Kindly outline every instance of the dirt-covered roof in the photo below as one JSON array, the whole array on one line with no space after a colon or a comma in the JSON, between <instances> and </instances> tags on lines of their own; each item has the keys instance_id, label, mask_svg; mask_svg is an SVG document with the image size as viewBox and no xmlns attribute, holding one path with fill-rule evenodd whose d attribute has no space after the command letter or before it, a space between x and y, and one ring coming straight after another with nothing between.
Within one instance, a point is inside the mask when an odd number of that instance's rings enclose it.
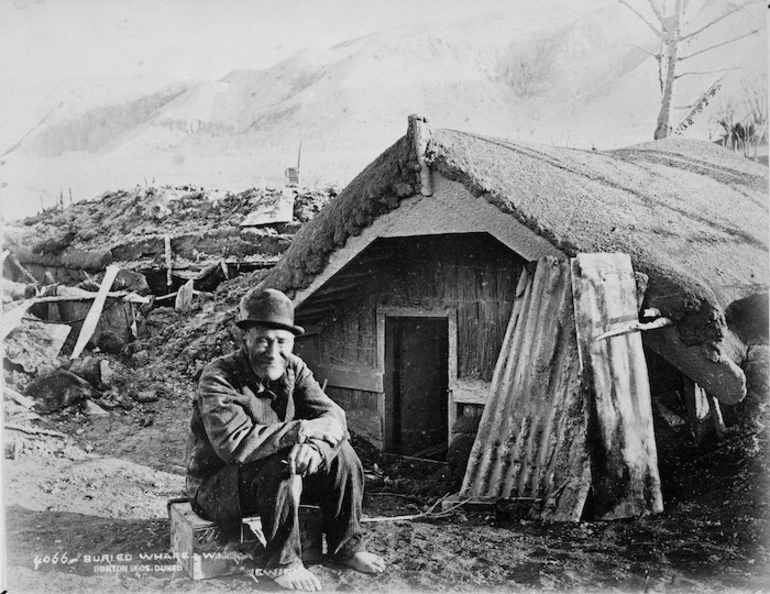
<instances>
[{"instance_id":1,"label":"dirt-covered roof","mask_svg":"<svg viewBox=\"0 0 770 594\"><path fill-rule=\"evenodd\" d=\"M715 344L722 340L726 326L724 312L731 302L768 291L768 169L724 148L703 141L671 139L603 152L522 143L450 130L433 129L424 154L431 170L465 185L474 196L481 196L571 257L579 252L624 252L630 254L635 269L649 276L646 304L673 318L684 344ZM312 222L304 226L279 264L260 283L293 293L309 286L326 265L330 254L382 214L397 207L401 199L419 193L419 167L410 134L397 141L353 180Z\"/></svg>"},{"instance_id":2,"label":"dirt-covered roof","mask_svg":"<svg viewBox=\"0 0 770 594\"><path fill-rule=\"evenodd\" d=\"M475 195L479 194L571 256L579 252L624 252L630 254L636 270L649 275L648 304L681 322L685 342L701 342L718 336L695 336L688 333L716 332L718 325L682 319L691 314L712 321L734 300L768 290L768 231L767 168L711 143L681 139L669 139L606 152L596 152L538 145L529 145L446 130L434 130L428 150L433 169L468 186Z\"/></svg>"},{"instance_id":3,"label":"dirt-covered roof","mask_svg":"<svg viewBox=\"0 0 770 594\"><path fill-rule=\"evenodd\" d=\"M92 200L80 201L61 209L50 209L5 228L4 245L14 250L22 262L51 266L61 265L98 272L111 262L119 262L127 268L151 264L163 265L165 236L170 236L175 259L193 264L221 258L276 260L289 245L293 236L303 223L312 218L336 193L334 189L316 190L295 188L292 222L259 226L244 226L248 216L273 203L283 190L268 188L252 188L236 193L190 186L137 187L132 189L108 192Z\"/></svg>"}]
</instances>

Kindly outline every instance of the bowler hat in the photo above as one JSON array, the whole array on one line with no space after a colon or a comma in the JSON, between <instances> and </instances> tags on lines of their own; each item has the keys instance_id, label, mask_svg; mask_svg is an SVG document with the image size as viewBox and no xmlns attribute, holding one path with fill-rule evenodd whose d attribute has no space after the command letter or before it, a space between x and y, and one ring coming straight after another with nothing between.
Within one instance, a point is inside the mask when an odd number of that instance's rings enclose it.
<instances>
[{"instance_id":1,"label":"bowler hat","mask_svg":"<svg viewBox=\"0 0 770 594\"><path fill-rule=\"evenodd\" d=\"M240 302L240 315L235 324L242 329L257 325L288 330L296 335L304 334L304 328L294 325L294 307L290 299L283 293L274 289L262 289L252 288L244 295Z\"/></svg>"}]
</instances>

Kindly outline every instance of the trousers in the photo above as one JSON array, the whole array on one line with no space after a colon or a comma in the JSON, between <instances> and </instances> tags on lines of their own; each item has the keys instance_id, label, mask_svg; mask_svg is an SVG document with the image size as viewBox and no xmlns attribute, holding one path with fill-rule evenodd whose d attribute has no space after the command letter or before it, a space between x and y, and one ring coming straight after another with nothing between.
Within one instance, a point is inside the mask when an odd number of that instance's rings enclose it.
<instances>
[{"instance_id":1,"label":"trousers","mask_svg":"<svg viewBox=\"0 0 770 594\"><path fill-rule=\"evenodd\" d=\"M223 498L232 498L236 494L228 491L237 490L239 509L238 526L242 517L259 515L267 544L262 558L266 570L288 569L301 563L301 546L298 511L300 503L318 505L322 512L322 523L329 556L336 559L346 559L363 549L363 532L361 523L364 480L362 464L349 442L343 441L334 452L328 463L307 478L289 474L288 469L288 449L259 460L238 466L229 465L206 478L201 484L192 503L196 513L222 525L232 524L232 506L223 505Z\"/></svg>"}]
</instances>

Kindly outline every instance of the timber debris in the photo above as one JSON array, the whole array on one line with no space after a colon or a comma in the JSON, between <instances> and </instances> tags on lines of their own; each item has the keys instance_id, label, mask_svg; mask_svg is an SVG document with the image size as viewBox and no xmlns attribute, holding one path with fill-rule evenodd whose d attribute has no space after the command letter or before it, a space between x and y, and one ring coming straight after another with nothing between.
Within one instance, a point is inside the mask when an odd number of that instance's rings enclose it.
<instances>
[{"instance_id":1,"label":"timber debris","mask_svg":"<svg viewBox=\"0 0 770 594\"><path fill-rule=\"evenodd\" d=\"M4 362L7 389L4 396L15 406L11 419L28 424L73 406L91 418L110 416L114 412L149 407L162 397L163 391L148 383L135 385L126 377L132 369L153 368L154 357L148 344L163 341L153 319L169 307L183 317L194 317L212 304L218 286L245 273L258 272L273 265L303 222L311 219L336 193L335 189L311 190L306 188L250 189L236 194L187 186L166 187L113 192L60 210L54 208L4 229L2 259L3 316L0 332L5 343ZM192 375L201 370L203 361L192 353ZM232 337L218 337L217 344L224 346ZM179 354L174 340L169 357Z\"/></svg>"}]
</instances>

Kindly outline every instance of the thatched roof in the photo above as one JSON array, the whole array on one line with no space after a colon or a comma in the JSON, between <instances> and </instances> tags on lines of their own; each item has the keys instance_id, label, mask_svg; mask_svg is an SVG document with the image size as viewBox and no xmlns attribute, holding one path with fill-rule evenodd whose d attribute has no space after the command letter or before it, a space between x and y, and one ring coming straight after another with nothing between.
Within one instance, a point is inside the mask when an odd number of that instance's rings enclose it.
<instances>
[{"instance_id":1,"label":"thatched roof","mask_svg":"<svg viewBox=\"0 0 770 594\"><path fill-rule=\"evenodd\" d=\"M767 168L710 143L681 139L653 142L608 152L591 152L563 148L527 145L445 130L435 130L431 144L433 168L448 177L456 179L550 241L570 257L579 252L624 252L630 254L636 270L649 275L648 304L681 322L683 317L698 312L711 318L711 311L723 311L733 300L768 289L768 231ZM686 326L687 333L707 331L701 322ZM685 342L703 342L706 336L683 336Z\"/></svg>"},{"instance_id":2,"label":"thatched roof","mask_svg":"<svg viewBox=\"0 0 770 594\"><path fill-rule=\"evenodd\" d=\"M680 337L685 345L714 345L723 339L726 328L724 312L736 300L768 291L768 168L711 143L681 139L652 142L607 152L588 151L522 143L448 130L432 129L424 155L431 170L460 183L530 229L570 257L580 252L628 252L636 270L648 275L647 305L674 319ZM303 228L279 265L261 283L292 293L307 287L324 268L330 254L382 214L397 207L401 199L419 193L419 167L410 134L404 136L364 170L309 224Z\"/></svg>"}]
</instances>

